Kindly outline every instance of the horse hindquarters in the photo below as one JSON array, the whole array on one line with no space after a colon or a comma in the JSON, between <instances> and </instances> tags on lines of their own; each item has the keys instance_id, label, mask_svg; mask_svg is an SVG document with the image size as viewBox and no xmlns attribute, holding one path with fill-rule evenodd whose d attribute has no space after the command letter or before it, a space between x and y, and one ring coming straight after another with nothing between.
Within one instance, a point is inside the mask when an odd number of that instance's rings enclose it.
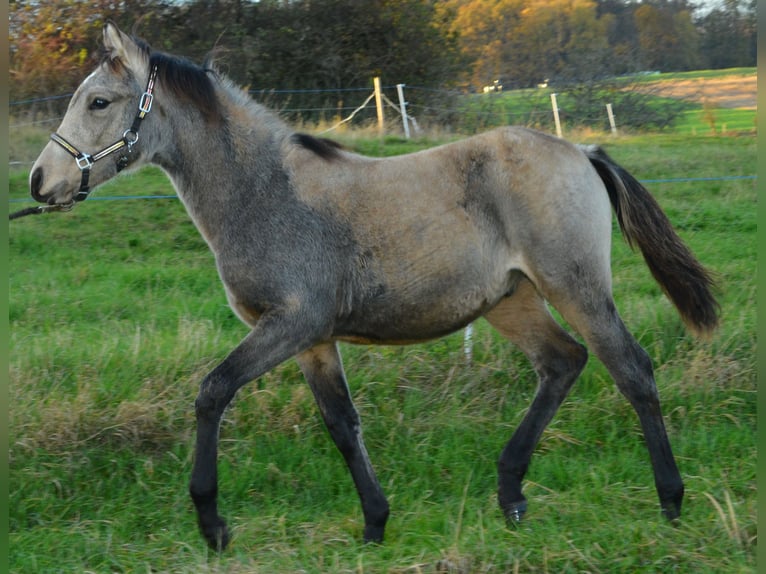
<instances>
[{"instance_id":1,"label":"horse hindquarters","mask_svg":"<svg viewBox=\"0 0 766 574\"><path fill-rule=\"evenodd\" d=\"M530 281L523 281L518 290L486 315L491 324L524 351L535 367L540 379L538 391L528 412L501 455L499 466L499 499L507 518L519 518L526 506L520 486L534 447L585 364L586 352L548 314L544 301L549 302L584 340L585 346L605 364L620 391L629 401L638 415L652 463L656 487L664 514L671 519L679 517L684 488L670 445L662 417L659 398L650 359L625 326L616 309L611 292L610 249L612 215L606 191L595 170L572 157L560 158L570 173L565 186L561 187L565 173L560 171L556 180L548 180L548 187L534 189L538 198L534 230L539 231L524 249L525 272Z\"/></svg>"}]
</instances>

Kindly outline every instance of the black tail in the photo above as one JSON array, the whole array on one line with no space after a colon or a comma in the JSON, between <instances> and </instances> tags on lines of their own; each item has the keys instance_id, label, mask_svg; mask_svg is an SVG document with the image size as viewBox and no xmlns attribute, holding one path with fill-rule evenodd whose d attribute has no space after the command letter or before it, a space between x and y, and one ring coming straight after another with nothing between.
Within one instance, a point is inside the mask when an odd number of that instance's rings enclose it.
<instances>
[{"instance_id":1,"label":"black tail","mask_svg":"<svg viewBox=\"0 0 766 574\"><path fill-rule=\"evenodd\" d=\"M710 334L718 325L720 307L713 294L715 283L711 275L699 262L677 234L659 205L644 186L623 168L618 165L598 146L591 146L582 148L604 183L624 237L630 246L639 248L653 276L674 305L689 328L699 335Z\"/></svg>"}]
</instances>

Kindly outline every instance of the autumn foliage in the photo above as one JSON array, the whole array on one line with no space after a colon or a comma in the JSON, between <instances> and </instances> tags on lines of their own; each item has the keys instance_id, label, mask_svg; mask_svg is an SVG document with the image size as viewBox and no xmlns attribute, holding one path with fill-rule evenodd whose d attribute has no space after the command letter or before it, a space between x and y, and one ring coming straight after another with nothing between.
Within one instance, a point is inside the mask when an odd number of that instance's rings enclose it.
<instances>
[{"instance_id":1,"label":"autumn foliage","mask_svg":"<svg viewBox=\"0 0 766 574\"><path fill-rule=\"evenodd\" d=\"M510 87L529 87L545 81L570 85L642 70L678 71L703 67L756 65L755 0L726 0L714 10L703 13L687 0L391 0L36 0L16 0L9 3L10 101L70 93L99 56L100 29L107 17L149 41L155 48L185 55L199 62L213 46L221 53L226 73L239 83L254 88L338 89L366 85L374 75L413 85L479 90L495 82Z\"/></svg>"}]
</instances>

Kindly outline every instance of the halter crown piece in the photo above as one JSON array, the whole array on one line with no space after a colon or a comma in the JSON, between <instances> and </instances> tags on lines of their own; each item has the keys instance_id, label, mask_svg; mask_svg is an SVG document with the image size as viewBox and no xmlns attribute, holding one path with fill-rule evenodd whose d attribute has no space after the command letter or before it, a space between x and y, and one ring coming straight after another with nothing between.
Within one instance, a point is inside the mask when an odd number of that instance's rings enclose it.
<instances>
[{"instance_id":1,"label":"halter crown piece","mask_svg":"<svg viewBox=\"0 0 766 574\"><path fill-rule=\"evenodd\" d=\"M141 123L151 109L153 101L153 90L158 71L156 64L150 72L146 89L140 99L137 113L130 128L125 131L120 139L93 155L82 152L60 135L56 133L51 134L50 139L62 147L73 156L82 174L81 183L73 202L85 201L91 191L88 184L91 168L95 162L106 157L119 150L126 148L117 160L117 171L124 169L129 163L129 155L133 146L138 140L138 132Z\"/></svg>"}]
</instances>

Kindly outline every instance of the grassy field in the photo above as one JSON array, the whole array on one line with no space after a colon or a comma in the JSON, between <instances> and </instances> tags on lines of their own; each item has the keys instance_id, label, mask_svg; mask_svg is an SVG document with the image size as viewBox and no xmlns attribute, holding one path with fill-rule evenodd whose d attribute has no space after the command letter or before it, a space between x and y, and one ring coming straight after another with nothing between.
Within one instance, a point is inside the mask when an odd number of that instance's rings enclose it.
<instances>
[{"instance_id":1,"label":"grassy field","mask_svg":"<svg viewBox=\"0 0 766 574\"><path fill-rule=\"evenodd\" d=\"M200 380L247 332L228 308L209 252L176 199L99 201L113 196L171 194L170 185L157 170L147 169L100 188L93 198L70 213L20 219L10 225L10 572L123 572L246 573L320 572L471 573L478 572L754 572L756 543L756 305L756 189L752 179L656 183L649 186L698 257L719 275L724 322L712 341L700 342L688 336L639 257L616 234L613 251L614 286L618 309L653 359L671 440L687 487L683 518L676 527L661 519L650 469L637 418L594 357L539 444L525 487L530 509L521 527L507 528L495 503L496 458L532 399L536 382L527 361L480 320L475 326L472 363L464 358L462 332L432 343L409 347L342 347L350 384L363 421L368 448L393 509L384 546L361 544L362 517L351 480L327 433L295 364L290 361L240 391L223 424L220 469L222 511L235 535L230 550L219 556L208 551L198 533L187 491L194 427L193 402ZM756 173L756 138L664 135L611 139L609 152L640 179L738 176ZM348 140L344 143L367 153L390 154L433 145L435 141ZM25 172L10 173L10 197L27 197Z\"/></svg>"},{"instance_id":2,"label":"grassy field","mask_svg":"<svg viewBox=\"0 0 766 574\"><path fill-rule=\"evenodd\" d=\"M550 132L554 131L551 96L556 94L562 128L565 135L588 128L597 132L610 130L605 104L612 103L617 129L624 133L654 132L659 131L693 135L723 133L755 133L755 102L757 75L755 68L734 68L723 70L702 70L678 73L661 73L621 77L598 85L575 87L559 86L505 91L501 93L479 94L463 97L454 104L461 111L453 115L452 121L466 132L480 131L489 127L506 124L523 124Z\"/></svg>"}]
</instances>

